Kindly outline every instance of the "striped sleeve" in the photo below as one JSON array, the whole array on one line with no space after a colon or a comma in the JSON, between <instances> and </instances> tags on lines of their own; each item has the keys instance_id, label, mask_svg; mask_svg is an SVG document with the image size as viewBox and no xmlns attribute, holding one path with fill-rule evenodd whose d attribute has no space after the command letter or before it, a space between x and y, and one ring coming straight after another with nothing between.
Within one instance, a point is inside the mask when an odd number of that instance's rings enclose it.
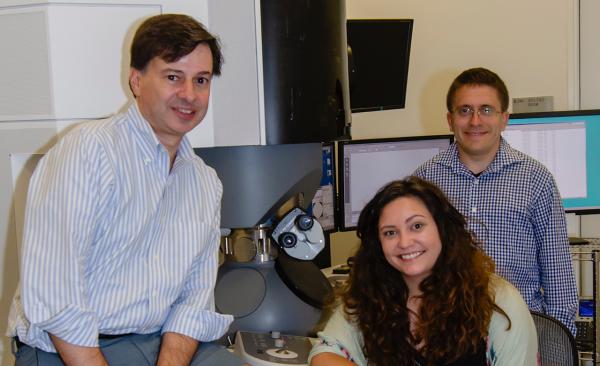
<instances>
[{"instance_id":1,"label":"striped sleeve","mask_svg":"<svg viewBox=\"0 0 600 366\"><path fill-rule=\"evenodd\" d=\"M102 159L89 158L101 154L93 141L87 141L84 134L75 132L68 135L43 158L31 179L26 209L25 228L21 261L21 291L24 311L30 323L28 338L48 341L48 332L72 344L82 346L97 346L98 324L99 320L88 304L84 272L85 256L91 245L96 217L98 197L103 194L98 187L107 186L108 167L100 163Z\"/></svg>"}]
</instances>

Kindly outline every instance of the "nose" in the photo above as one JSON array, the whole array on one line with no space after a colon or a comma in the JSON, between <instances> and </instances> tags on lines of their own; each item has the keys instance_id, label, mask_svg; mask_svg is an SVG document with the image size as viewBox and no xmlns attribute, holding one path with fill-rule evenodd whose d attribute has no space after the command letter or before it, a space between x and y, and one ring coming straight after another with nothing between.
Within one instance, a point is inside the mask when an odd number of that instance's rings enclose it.
<instances>
[{"instance_id":1,"label":"nose","mask_svg":"<svg viewBox=\"0 0 600 366\"><path fill-rule=\"evenodd\" d=\"M178 92L178 97L185 100L189 102L191 102L196 98L193 82L190 80L183 82Z\"/></svg>"},{"instance_id":2,"label":"nose","mask_svg":"<svg viewBox=\"0 0 600 366\"><path fill-rule=\"evenodd\" d=\"M475 124L476 125L480 123L481 121L480 113L479 110L475 110L470 117L470 120L469 120L471 124Z\"/></svg>"},{"instance_id":3,"label":"nose","mask_svg":"<svg viewBox=\"0 0 600 366\"><path fill-rule=\"evenodd\" d=\"M413 240L410 234L404 233L400 233L402 234L398 235L397 246L402 249L408 248L409 247L413 244Z\"/></svg>"}]
</instances>

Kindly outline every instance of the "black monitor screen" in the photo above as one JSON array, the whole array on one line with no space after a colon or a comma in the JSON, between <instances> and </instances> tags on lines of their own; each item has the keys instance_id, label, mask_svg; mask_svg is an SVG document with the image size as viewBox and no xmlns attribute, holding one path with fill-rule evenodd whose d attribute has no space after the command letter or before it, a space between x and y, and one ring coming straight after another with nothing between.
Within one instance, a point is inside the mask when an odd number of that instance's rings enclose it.
<instances>
[{"instance_id":1,"label":"black monitor screen","mask_svg":"<svg viewBox=\"0 0 600 366\"><path fill-rule=\"evenodd\" d=\"M352 112L360 112L377 110L405 108L405 103L408 71L411 42L413 19L386 19L384 20L347 20L347 38L349 50L350 103Z\"/></svg>"},{"instance_id":2,"label":"black monitor screen","mask_svg":"<svg viewBox=\"0 0 600 366\"><path fill-rule=\"evenodd\" d=\"M341 201L340 208L341 221L339 226L341 230L352 230L356 227L361 210L380 188L391 181L409 176L423 163L438 153L448 148L452 141L452 135L441 135L437 136L413 137L391 139L361 140L338 142L339 166L340 176L338 181Z\"/></svg>"},{"instance_id":3,"label":"black monitor screen","mask_svg":"<svg viewBox=\"0 0 600 366\"><path fill-rule=\"evenodd\" d=\"M531 156L545 165L553 174L562 198L566 212L587 213L595 213L600 212L600 143L600 110L588 110L586 111L568 111L512 114L509 119L509 124L502 134L511 146Z\"/></svg>"}]
</instances>

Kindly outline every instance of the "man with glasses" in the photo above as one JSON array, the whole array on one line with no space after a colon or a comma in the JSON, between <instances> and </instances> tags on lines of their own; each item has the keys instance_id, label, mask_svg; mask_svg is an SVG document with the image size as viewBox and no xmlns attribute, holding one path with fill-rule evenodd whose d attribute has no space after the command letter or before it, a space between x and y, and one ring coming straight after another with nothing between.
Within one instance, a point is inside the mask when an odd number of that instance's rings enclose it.
<instances>
[{"instance_id":1,"label":"man with glasses","mask_svg":"<svg viewBox=\"0 0 600 366\"><path fill-rule=\"evenodd\" d=\"M558 319L575 334L576 330L574 323L578 304L577 292L569 248L564 210L554 177L541 163L513 148L502 138L501 133L507 125L509 116L508 110L509 98L506 86L497 74L484 68L473 68L463 72L452 82L447 95L447 121L456 141L445 151L441 152L416 170L415 174L438 185L467 219L469 226L483 245L483 249L494 259L497 273L509 280L518 288L530 309L548 314Z\"/></svg>"}]
</instances>

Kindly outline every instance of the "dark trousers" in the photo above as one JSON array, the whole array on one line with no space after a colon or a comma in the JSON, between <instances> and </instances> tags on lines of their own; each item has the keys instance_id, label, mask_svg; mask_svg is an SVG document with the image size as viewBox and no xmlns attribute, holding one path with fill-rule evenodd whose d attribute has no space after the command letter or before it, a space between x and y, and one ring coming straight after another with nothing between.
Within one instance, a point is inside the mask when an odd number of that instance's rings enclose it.
<instances>
[{"instance_id":1,"label":"dark trousers","mask_svg":"<svg viewBox=\"0 0 600 366\"><path fill-rule=\"evenodd\" d=\"M100 339L100 349L110 366L141 366L148 365L154 366L157 362L161 339L160 333L145 334L134 334L104 339ZM195 366L238 366L243 365L242 361L222 346L211 343L202 343L198 349L190 365ZM15 366L65 366L57 353L46 352L13 340L13 352L16 358Z\"/></svg>"}]
</instances>

